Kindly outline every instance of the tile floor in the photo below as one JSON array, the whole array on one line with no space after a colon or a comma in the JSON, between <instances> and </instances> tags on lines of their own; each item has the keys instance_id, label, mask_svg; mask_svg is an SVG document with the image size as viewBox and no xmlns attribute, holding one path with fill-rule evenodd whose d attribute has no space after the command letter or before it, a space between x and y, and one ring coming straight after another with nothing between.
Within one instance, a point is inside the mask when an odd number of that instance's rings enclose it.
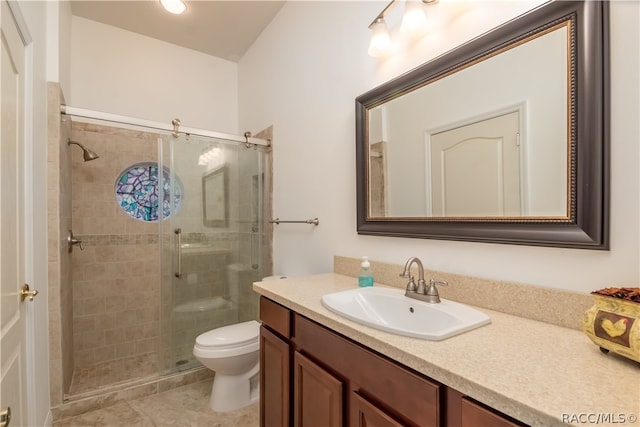
<instances>
[{"instance_id":1,"label":"tile floor","mask_svg":"<svg viewBox=\"0 0 640 427\"><path fill-rule=\"evenodd\" d=\"M147 397L120 403L110 407L54 422L52 427L86 427L93 426L116 427L136 427L187 426L198 427L202 426L211 427L259 427L259 403L254 404L236 411L225 413L218 413L211 410L208 406L212 383L212 379L177 388Z\"/></svg>"}]
</instances>

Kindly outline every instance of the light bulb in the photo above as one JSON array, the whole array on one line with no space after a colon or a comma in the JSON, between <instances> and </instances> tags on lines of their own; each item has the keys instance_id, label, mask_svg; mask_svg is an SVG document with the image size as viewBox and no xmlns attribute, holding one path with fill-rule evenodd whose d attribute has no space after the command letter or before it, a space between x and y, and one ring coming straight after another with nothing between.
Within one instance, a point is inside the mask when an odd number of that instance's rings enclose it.
<instances>
[{"instance_id":1,"label":"light bulb","mask_svg":"<svg viewBox=\"0 0 640 427\"><path fill-rule=\"evenodd\" d=\"M401 31L408 34L417 35L423 34L426 30L427 19L424 12L422 0L405 0L405 7L401 25Z\"/></svg>"},{"instance_id":2,"label":"light bulb","mask_svg":"<svg viewBox=\"0 0 640 427\"><path fill-rule=\"evenodd\" d=\"M373 57L381 57L386 55L390 52L391 41L389 33L385 22L383 18L377 18L373 27L372 32L371 40L368 51L368 54Z\"/></svg>"},{"instance_id":3,"label":"light bulb","mask_svg":"<svg viewBox=\"0 0 640 427\"><path fill-rule=\"evenodd\" d=\"M169 12L173 14L182 14L186 9L186 4L181 0L160 0L160 2L165 9Z\"/></svg>"}]
</instances>

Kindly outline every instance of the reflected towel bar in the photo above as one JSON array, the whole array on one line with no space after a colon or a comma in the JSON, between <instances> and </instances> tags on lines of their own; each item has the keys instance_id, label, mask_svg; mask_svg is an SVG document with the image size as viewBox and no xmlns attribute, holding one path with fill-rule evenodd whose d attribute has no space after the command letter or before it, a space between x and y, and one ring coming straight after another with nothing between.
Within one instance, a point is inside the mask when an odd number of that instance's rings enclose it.
<instances>
[{"instance_id":1,"label":"reflected towel bar","mask_svg":"<svg viewBox=\"0 0 640 427\"><path fill-rule=\"evenodd\" d=\"M269 223L273 223L277 224L284 223L303 223L308 224L319 225L319 219L317 218L305 220L280 220L279 218L275 218L275 219L269 221Z\"/></svg>"}]
</instances>

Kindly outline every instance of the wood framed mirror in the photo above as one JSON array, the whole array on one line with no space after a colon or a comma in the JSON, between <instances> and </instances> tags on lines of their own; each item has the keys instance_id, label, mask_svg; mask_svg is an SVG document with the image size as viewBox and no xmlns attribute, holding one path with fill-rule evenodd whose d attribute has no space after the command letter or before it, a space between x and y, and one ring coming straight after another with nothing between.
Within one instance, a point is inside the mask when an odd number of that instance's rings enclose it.
<instances>
[{"instance_id":1,"label":"wood framed mirror","mask_svg":"<svg viewBox=\"0 0 640 427\"><path fill-rule=\"evenodd\" d=\"M609 134L608 3L589 1L554 1L541 6L415 69L356 98L356 142L357 230L359 234L605 250L608 246Z\"/></svg>"}]
</instances>

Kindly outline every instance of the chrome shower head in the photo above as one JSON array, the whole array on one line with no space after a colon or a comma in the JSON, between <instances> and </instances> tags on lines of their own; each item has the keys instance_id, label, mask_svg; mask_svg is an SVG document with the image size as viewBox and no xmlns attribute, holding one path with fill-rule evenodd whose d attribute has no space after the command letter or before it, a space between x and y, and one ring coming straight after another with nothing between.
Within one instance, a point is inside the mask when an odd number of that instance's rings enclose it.
<instances>
[{"instance_id":1,"label":"chrome shower head","mask_svg":"<svg viewBox=\"0 0 640 427\"><path fill-rule=\"evenodd\" d=\"M93 151L89 149L88 149L81 144L77 142L71 141L69 138L68 143L68 145L74 144L79 146L83 151L83 158L85 162L97 159L99 156Z\"/></svg>"}]
</instances>

